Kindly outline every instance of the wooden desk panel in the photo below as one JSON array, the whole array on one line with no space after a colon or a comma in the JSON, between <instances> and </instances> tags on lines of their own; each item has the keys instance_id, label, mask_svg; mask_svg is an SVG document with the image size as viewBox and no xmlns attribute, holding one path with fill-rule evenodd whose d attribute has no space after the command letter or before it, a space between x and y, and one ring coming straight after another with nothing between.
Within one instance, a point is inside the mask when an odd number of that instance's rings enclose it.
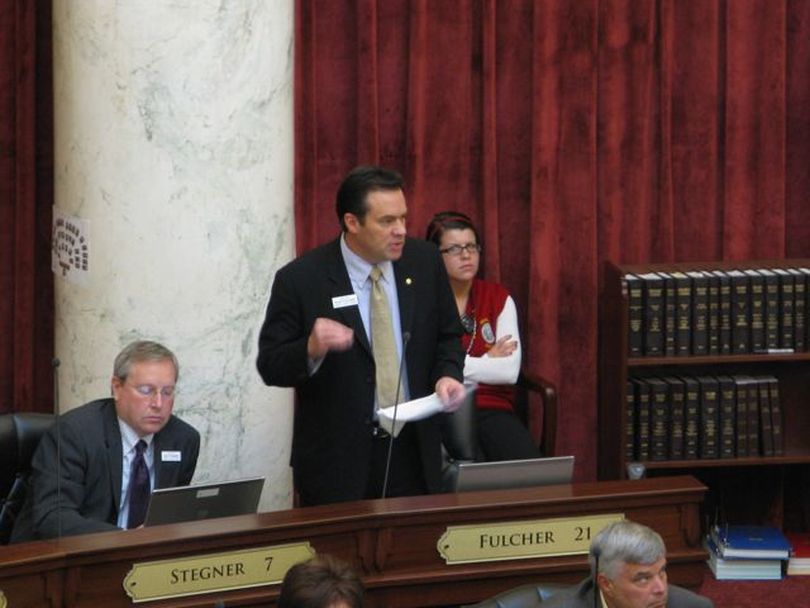
<instances>
[{"instance_id":1,"label":"wooden desk panel","mask_svg":"<svg viewBox=\"0 0 810 608\"><path fill-rule=\"evenodd\" d=\"M5 547L0 553L0 588L7 596L10 606L91 607L131 606L121 583L134 563L303 541L309 541L317 552L335 554L357 567L367 587L368 606L421 607L472 602L517 585L538 581L575 583L587 574L586 556L555 557L447 566L439 555L435 544L449 525L474 524L541 519L616 512L650 526L662 534L668 548L670 581L693 588L701 583L705 553L700 547L699 506L706 488L690 476L625 481L599 482L496 492L482 492L354 502L134 530L86 535ZM218 600L229 606L271 606L278 592L277 585L259 588L145 603L146 606L173 607L212 606Z\"/></svg>"}]
</instances>

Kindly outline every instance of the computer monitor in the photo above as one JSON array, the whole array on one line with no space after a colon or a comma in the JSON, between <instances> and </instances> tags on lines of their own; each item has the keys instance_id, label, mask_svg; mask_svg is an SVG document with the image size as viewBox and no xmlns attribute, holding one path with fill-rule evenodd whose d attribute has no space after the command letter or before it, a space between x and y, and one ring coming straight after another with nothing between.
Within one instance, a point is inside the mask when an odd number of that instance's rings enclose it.
<instances>
[{"instance_id":1,"label":"computer monitor","mask_svg":"<svg viewBox=\"0 0 810 608\"><path fill-rule=\"evenodd\" d=\"M456 492L505 489L570 483L573 473L575 456L559 456L533 459L490 462L462 462L458 464L458 473L454 484Z\"/></svg>"},{"instance_id":2,"label":"computer monitor","mask_svg":"<svg viewBox=\"0 0 810 608\"><path fill-rule=\"evenodd\" d=\"M210 483L157 489L152 492L144 524L148 526L256 513L264 482L264 476L216 483Z\"/></svg>"}]
</instances>

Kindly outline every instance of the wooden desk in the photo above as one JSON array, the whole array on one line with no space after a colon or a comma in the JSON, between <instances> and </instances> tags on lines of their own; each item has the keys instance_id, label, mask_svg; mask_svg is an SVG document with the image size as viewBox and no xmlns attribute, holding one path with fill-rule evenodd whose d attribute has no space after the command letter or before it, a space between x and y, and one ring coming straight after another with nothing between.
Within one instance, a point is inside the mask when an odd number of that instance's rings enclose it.
<instances>
[{"instance_id":1,"label":"wooden desk","mask_svg":"<svg viewBox=\"0 0 810 608\"><path fill-rule=\"evenodd\" d=\"M517 585L537 581L573 583L587 576L587 558L581 555L446 566L435 546L448 525L491 523L622 512L626 517L651 526L663 536L668 548L670 581L695 588L701 583L705 553L700 547L699 505L707 488L689 475L629 481L599 482L496 492L481 492L355 502L172 525L137 530L94 534L4 547L0 551L0 587L12 607L112 607L132 605L121 584L134 562L183 557L308 540L317 552L334 554L350 562L361 572L367 588L368 606L423 607L473 602ZM279 587L265 587L151 602L145 606L175 607L208 606L272 606Z\"/></svg>"}]
</instances>

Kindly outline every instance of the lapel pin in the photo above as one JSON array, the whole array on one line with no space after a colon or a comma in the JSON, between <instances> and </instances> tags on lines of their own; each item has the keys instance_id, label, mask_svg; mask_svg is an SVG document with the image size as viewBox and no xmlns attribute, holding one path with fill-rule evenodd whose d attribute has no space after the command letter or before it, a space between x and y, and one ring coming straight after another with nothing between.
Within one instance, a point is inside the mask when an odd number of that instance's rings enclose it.
<instances>
[{"instance_id":1,"label":"lapel pin","mask_svg":"<svg viewBox=\"0 0 810 608\"><path fill-rule=\"evenodd\" d=\"M412 279L409 277L408 276L405 280L406 285L411 285L412 283Z\"/></svg>"}]
</instances>

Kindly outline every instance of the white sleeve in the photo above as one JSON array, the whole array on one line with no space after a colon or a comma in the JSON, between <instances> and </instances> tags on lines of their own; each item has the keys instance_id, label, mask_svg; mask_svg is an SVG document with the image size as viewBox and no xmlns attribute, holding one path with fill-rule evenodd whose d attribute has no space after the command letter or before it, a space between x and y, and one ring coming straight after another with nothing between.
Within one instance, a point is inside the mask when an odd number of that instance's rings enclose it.
<instances>
[{"instance_id":1,"label":"white sleeve","mask_svg":"<svg viewBox=\"0 0 810 608\"><path fill-rule=\"evenodd\" d=\"M516 306L511 296L507 296L504 306L497 320L496 341L506 335L511 335L513 340L517 340L517 347L511 355L506 357L490 357L486 354L480 357L466 356L464 368L464 380L499 385L516 383L519 373L521 364L522 352L518 328Z\"/></svg>"}]
</instances>

